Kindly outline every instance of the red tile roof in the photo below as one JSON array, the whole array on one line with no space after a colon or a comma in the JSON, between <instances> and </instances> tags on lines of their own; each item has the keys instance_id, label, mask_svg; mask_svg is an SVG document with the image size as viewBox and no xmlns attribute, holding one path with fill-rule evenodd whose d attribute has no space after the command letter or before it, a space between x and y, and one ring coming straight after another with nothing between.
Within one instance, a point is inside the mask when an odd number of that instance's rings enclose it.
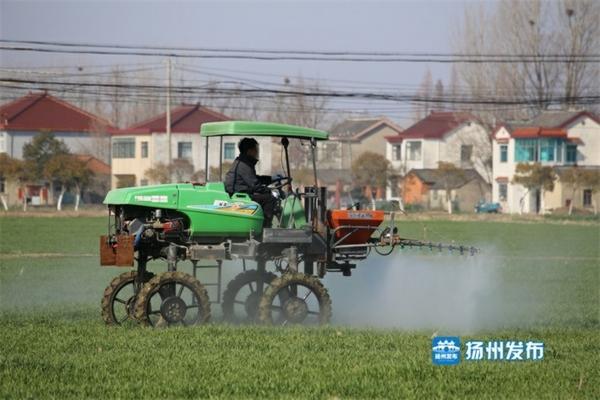
<instances>
[{"instance_id":1,"label":"red tile roof","mask_svg":"<svg viewBox=\"0 0 600 400\"><path fill-rule=\"evenodd\" d=\"M81 161L85 163L86 167L95 174L100 175L111 175L111 167L106 163L90 155L82 154L76 154L75 157Z\"/></svg>"},{"instance_id":2,"label":"red tile roof","mask_svg":"<svg viewBox=\"0 0 600 400\"><path fill-rule=\"evenodd\" d=\"M556 129L537 127L521 127L513 130L511 134L512 138L536 138L540 137L553 138L567 138L567 132L562 129Z\"/></svg>"},{"instance_id":3,"label":"red tile roof","mask_svg":"<svg viewBox=\"0 0 600 400\"><path fill-rule=\"evenodd\" d=\"M31 93L25 96L0 106L0 128L7 130L34 131L45 130L67 132L90 132L102 127L106 129L114 129L110 122L100 117L87 112L67 102L46 93Z\"/></svg>"},{"instance_id":4,"label":"red tile roof","mask_svg":"<svg viewBox=\"0 0 600 400\"><path fill-rule=\"evenodd\" d=\"M188 105L184 104L171 110L171 133L199 133L200 127L203 123L229 120L230 118L220 113L199 105ZM113 132L113 134L136 134L159 133L165 133L166 129L166 112L162 114L133 125L125 129Z\"/></svg>"},{"instance_id":5,"label":"red tile roof","mask_svg":"<svg viewBox=\"0 0 600 400\"><path fill-rule=\"evenodd\" d=\"M395 143L400 142L404 139L441 139L449 132L467 122L480 122L477 118L470 113L462 112L432 112L431 114L405 130L398 136L390 136L385 138L391 143Z\"/></svg>"}]
</instances>

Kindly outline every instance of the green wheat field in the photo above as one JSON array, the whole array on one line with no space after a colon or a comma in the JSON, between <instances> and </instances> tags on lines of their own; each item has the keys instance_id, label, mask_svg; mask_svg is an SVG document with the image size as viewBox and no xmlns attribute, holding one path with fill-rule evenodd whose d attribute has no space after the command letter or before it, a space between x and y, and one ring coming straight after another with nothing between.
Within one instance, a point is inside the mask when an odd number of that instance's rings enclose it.
<instances>
[{"instance_id":1,"label":"green wheat field","mask_svg":"<svg viewBox=\"0 0 600 400\"><path fill-rule=\"evenodd\" d=\"M419 268L436 268L443 263L450 276L458 264L474 262L457 255L431 255L428 251L402 250L385 260L403 279L398 284L399 297L388 297L394 301L401 298L417 311L404 322L380 295L376 303L367 299L377 294L382 281L373 278L384 258L375 255L350 278L328 277L324 281L333 299L334 321L326 328L231 326L219 322L219 305L213 304L214 323L196 328L150 329L135 326L106 328L100 317L100 297L110 279L125 270L99 267L97 256L98 236L106 231L106 219L91 217L0 217L0 398L258 398L420 398L516 398L600 399L600 226L597 222L584 224L553 222L490 222L402 221L401 232L404 236L434 240L454 240L480 246L483 252L475 257L477 270L494 269L494 274L479 276L484 289L472 300L496 304L492 318L483 311L468 328L437 330L434 322L418 320L417 315L431 313L430 308L448 296L449 302L470 286L457 282L444 294L419 290L419 281L436 275L418 275ZM542 340L545 344L545 358L540 361L507 362L501 361L462 362L454 367L434 366L431 361L431 337L436 334L460 334L462 341L471 339ZM367 315L381 315L384 323L367 319ZM388 278L385 284L388 291L397 282ZM229 265L233 275L240 270L238 265ZM156 272L165 268L156 262L152 267Z\"/></svg>"}]
</instances>

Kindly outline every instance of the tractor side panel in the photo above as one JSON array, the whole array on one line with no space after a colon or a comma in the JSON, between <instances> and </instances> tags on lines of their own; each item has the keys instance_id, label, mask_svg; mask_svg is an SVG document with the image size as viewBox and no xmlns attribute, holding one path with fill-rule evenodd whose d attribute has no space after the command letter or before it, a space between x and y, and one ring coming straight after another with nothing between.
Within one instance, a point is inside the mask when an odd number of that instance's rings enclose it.
<instances>
[{"instance_id":1,"label":"tractor side panel","mask_svg":"<svg viewBox=\"0 0 600 400\"><path fill-rule=\"evenodd\" d=\"M236 237L246 237L252 232L256 234L261 234L264 217L262 209L259 204L253 201L246 194L236 193L231 197L225 192L222 184L209 183L205 186L179 185L179 202L177 207L179 211L185 213L190 219L191 236L213 236Z\"/></svg>"}]
</instances>

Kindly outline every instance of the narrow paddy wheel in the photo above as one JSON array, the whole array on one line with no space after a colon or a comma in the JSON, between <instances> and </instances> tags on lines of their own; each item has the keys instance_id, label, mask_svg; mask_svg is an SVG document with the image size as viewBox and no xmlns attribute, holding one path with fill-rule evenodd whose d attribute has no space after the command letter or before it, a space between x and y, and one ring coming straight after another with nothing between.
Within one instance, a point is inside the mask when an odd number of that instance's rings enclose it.
<instances>
[{"instance_id":1,"label":"narrow paddy wheel","mask_svg":"<svg viewBox=\"0 0 600 400\"><path fill-rule=\"evenodd\" d=\"M107 325L121 325L134 318L134 309L136 297L136 283L137 271L130 271L121 274L113 279L105 289L101 302L102 317ZM148 272L144 281L150 280L154 275Z\"/></svg>"},{"instance_id":2,"label":"narrow paddy wheel","mask_svg":"<svg viewBox=\"0 0 600 400\"><path fill-rule=\"evenodd\" d=\"M143 325L157 327L180 325L186 326L206 323L210 318L210 304L206 289L196 278L189 274L177 271L178 272L165 272L156 276L145 284L137 298L135 306L135 316Z\"/></svg>"},{"instance_id":3,"label":"narrow paddy wheel","mask_svg":"<svg viewBox=\"0 0 600 400\"><path fill-rule=\"evenodd\" d=\"M259 306L259 320L264 323L281 325L296 324L323 325L328 323L332 315L331 301L327 290L316 277L300 273L287 273L272 281L261 299ZM285 296L280 296L281 292L285 292Z\"/></svg>"},{"instance_id":4,"label":"narrow paddy wheel","mask_svg":"<svg viewBox=\"0 0 600 400\"><path fill-rule=\"evenodd\" d=\"M263 293L273 280L278 277L273 273L265 271L261 272L257 270L248 270L239 274L228 284L223 296L222 308L224 321L232 323L251 323L257 321L259 303ZM288 294L282 290L279 294L280 298Z\"/></svg>"}]
</instances>

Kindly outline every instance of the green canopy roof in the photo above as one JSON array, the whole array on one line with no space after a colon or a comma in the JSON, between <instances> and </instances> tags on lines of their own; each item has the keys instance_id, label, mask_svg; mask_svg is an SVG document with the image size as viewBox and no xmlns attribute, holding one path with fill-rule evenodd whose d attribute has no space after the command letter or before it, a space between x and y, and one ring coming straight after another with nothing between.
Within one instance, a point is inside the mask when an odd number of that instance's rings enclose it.
<instances>
[{"instance_id":1,"label":"green canopy roof","mask_svg":"<svg viewBox=\"0 0 600 400\"><path fill-rule=\"evenodd\" d=\"M288 137L302 139L309 139L313 138L317 140L328 140L328 133L323 131L307 128L291 125L265 122L245 121L224 121L222 122L216 122L204 123L201 127L201 136L207 137L216 136L261 136Z\"/></svg>"}]
</instances>

